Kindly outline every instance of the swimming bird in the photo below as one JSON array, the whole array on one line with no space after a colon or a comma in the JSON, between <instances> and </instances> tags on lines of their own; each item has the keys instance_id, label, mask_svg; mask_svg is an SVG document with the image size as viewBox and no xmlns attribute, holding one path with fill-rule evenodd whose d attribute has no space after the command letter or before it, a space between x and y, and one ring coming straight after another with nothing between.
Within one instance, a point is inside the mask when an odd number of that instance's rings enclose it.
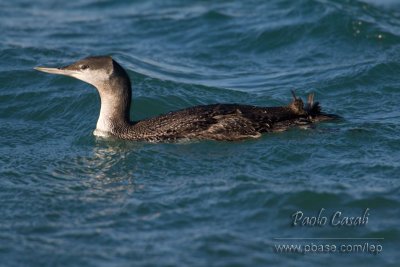
<instances>
[{"instance_id":1,"label":"swimming bird","mask_svg":"<svg viewBox=\"0 0 400 267\"><path fill-rule=\"evenodd\" d=\"M314 94L309 94L307 105L292 91L293 99L288 105L276 107L261 107L249 105L233 104L215 104L195 106L140 121L130 121L131 95L132 97L130 78L122 66L109 56L95 56L85 58L67 66L58 68L36 67L36 70L48 73L68 76L76 78L92 85L99 91L101 106L94 135L105 137L112 137L121 139L154 142L200 139L232 141L260 137L262 133L283 131L295 126L309 125L316 122L335 119L339 116L322 112L319 103L314 101Z\"/></svg>"}]
</instances>

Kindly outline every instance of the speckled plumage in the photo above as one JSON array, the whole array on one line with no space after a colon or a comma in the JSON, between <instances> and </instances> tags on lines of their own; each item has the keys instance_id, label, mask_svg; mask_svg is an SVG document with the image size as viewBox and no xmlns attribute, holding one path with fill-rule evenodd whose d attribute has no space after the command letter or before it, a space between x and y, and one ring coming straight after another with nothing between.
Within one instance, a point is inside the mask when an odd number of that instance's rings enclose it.
<instances>
[{"instance_id":1,"label":"speckled plumage","mask_svg":"<svg viewBox=\"0 0 400 267\"><path fill-rule=\"evenodd\" d=\"M261 133L274 131L274 123L285 120L294 122L301 117L292 112L290 108L286 107L265 108L246 105L230 104L214 104L210 105L198 106L182 110L172 112L156 117L144 120L120 127L116 127L114 135L123 139L154 141L174 141L180 139L197 139L228 140L230 141L248 138L256 138L261 136Z\"/></svg>"},{"instance_id":2,"label":"speckled plumage","mask_svg":"<svg viewBox=\"0 0 400 267\"><path fill-rule=\"evenodd\" d=\"M101 109L95 132L95 135L131 140L154 142L201 139L234 141L243 139L260 137L262 133L282 131L294 126L305 125L320 121L339 118L335 115L322 113L318 103L314 103L313 94L309 95L308 102L305 106L302 100L293 94L293 101L286 106L276 107L260 107L236 104L217 104L197 106L172 112L156 117L135 122L131 122L129 118L131 99L131 85L129 77L123 68L110 57L102 56L86 58L66 67L60 68L47 68L39 67L35 69L45 72L70 76L80 79L93 85L98 89L101 100Z\"/></svg>"}]
</instances>

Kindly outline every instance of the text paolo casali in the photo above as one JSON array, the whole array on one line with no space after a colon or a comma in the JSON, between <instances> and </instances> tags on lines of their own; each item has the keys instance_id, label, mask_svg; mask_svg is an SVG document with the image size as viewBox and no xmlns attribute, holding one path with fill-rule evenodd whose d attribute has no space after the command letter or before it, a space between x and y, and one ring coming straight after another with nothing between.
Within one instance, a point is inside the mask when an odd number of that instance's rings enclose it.
<instances>
[{"instance_id":1,"label":"text paolo casali","mask_svg":"<svg viewBox=\"0 0 400 267\"><path fill-rule=\"evenodd\" d=\"M307 216L301 211L297 211L292 214L292 225L295 226L320 226L320 227L328 225L334 227L344 227L365 226L368 222L368 218L370 209L366 208L363 213L357 216L351 216L343 215L343 212L339 211L335 211L329 216L325 216L325 209L321 208L317 216Z\"/></svg>"}]
</instances>

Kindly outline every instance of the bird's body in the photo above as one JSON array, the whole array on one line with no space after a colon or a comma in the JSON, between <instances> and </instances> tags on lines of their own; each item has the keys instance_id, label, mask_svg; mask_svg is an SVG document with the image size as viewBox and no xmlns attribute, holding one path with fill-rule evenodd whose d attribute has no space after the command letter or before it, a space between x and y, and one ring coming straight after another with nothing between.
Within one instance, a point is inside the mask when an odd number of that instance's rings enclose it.
<instances>
[{"instance_id":1,"label":"bird's body","mask_svg":"<svg viewBox=\"0 0 400 267\"><path fill-rule=\"evenodd\" d=\"M265 108L245 105L231 104L213 104L193 107L168 113L167 114L136 122L121 127L116 125L112 127L119 128L114 131L116 136L123 139L155 141L174 141L180 139L202 139L225 140L236 140L259 137L264 132L273 131L273 123L277 118L279 112L273 112L276 108Z\"/></svg>"},{"instance_id":2,"label":"bird's body","mask_svg":"<svg viewBox=\"0 0 400 267\"><path fill-rule=\"evenodd\" d=\"M130 121L129 115L131 99L131 85L129 77L123 68L110 57L90 57L63 68L47 68L39 67L35 69L45 72L70 76L80 79L93 85L98 89L101 100L101 110L94 134L98 136L119 138L121 139L152 142L202 139L230 141L260 137L262 133L282 131L294 126L311 124L315 122L337 118L338 116L321 112L319 104L313 102L313 95L309 96L308 102L305 106L302 100L293 94L293 100L288 106L274 107L260 107L236 104L217 104L197 106L172 112L159 116L135 122Z\"/></svg>"}]
</instances>

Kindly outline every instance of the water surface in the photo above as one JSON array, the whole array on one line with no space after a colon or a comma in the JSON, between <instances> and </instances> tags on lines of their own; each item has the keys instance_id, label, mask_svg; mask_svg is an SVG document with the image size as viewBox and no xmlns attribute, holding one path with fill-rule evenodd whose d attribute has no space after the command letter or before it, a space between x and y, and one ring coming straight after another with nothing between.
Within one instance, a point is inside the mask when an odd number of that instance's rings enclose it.
<instances>
[{"instance_id":1,"label":"water surface","mask_svg":"<svg viewBox=\"0 0 400 267\"><path fill-rule=\"evenodd\" d=\"M315 265L398 266L400 183L399 103L400 99L400 6L397 1L286 1L97 1L83 0L66 2L38 0L34 1L0 1L0 189L0 263L5 266L311 266ZM300 97L314 91L324 110L344 116L341 122L321 124L310 130L296 129L280 134L268 134L257 140L237 142L197 142L181 144L151 144L97 139L92 135L99 111L99 99L95 89L77 80L35 72L32 67L40 65L63 66L85 56L110 54L126 68L133 82L133 103L131 115L136 120L195 105L222 102L265 106L284 105L290 101L290 90L294 88ZM363 227L293 227L291 215L298 210L315 217L322 207L329 216L336 211L342 211L344 216L361 216L366 207L370 209L369 222ZM275 244L346 244L361 243L380 244L384 249L379 253L312 253L304 255L274 252ZM383 238L383 240L341 241L318 240L276 241L279 237L298 238L348 237L355 238Z\"/></svg>"}]
</instances>

